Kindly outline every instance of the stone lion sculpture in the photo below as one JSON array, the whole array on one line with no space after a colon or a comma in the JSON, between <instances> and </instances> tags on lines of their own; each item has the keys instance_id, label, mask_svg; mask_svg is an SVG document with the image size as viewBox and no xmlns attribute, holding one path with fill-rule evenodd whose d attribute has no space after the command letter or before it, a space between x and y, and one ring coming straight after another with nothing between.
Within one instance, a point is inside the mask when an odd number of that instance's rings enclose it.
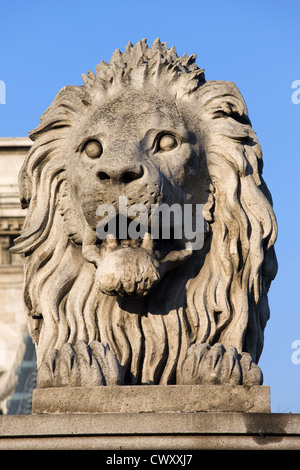
<instances>
[{"instance_id":1,"label":"stone lion sculpture","mask_svg":"<svg viewBox=\"0 0 300 470\"><path fill-rule=\"evenodd\" d=\"M274 247L277 231L270 194L262 177L262 152L249 119L245 102L233 82L205 81L204 71L195 64L196 55L178 57L175 50L156 40L150 49L143 39L134 46L130 42L123 53L116 49L109 63L101 62L93 72L83 76L84 86L67 86L60 91L30 136L34 143L20 172L19 181L22 205L29 208L23 230L16 242L13 252L25 254L24 297L32 339L36 343L38 367L38 387L156 384L262 384L262 372L257 364L263 347L264 328L269 317L267 294L277 269ZM138 202L149 208L154 204L201 204L205 227L203 246L197 250L176 239L153 239L149 229L140 240L109 235L101 241L97 235L97 227L101 218L96 209L103 204L113 205L118 215L117 198L125 195L129 207Z\"/></svg>"}]
</instances>

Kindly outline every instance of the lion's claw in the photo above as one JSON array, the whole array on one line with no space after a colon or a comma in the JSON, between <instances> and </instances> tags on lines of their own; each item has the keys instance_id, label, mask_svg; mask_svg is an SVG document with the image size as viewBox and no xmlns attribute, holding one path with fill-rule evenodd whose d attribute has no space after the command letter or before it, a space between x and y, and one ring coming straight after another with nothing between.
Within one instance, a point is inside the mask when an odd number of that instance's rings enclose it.
<instances>
[{"instance_id":1,"label":"lion's claw","mask_svg":"<svg viewBox=\"0 0 300 470\"><path fill-rule=\"evenodd\" d=\"M218 343L212 346L204 343L196 343L189 348L186 359L184 361L181 368L181 375L179 381L182 384L204 384L259 385L262 383L262 374L260 368L252 361L251 356L247 353L238 354L237 350L232 346L226 348L221 344Z\"/></svg>"},{"instance_id":2,"label":"lion's claw","mask_svg":"<svg viewBox=\"0 0 300 470\"><path fill-rule=\"evenodd\" d=\"M49 352L45 361L40 367L38 371L38 388L70 386L84 386L119 385L123 383L123 371L115 356L110 349L108 344L104 345L97 341L92 341L89 346L85 341L79 341L73 346L68 343L63 344L59 350L54 349Z\"/></svg>"},{"instance_id":3,"label":"lion's claw","mask_svg":"<svg viewBox=\"0 0 300 470\"><path fill-rule=\"evenodd\" d=\"M241 366L243 375L243 384L246 385L261 385L263 381L263 376L260 368L257 364L253 362L251 357L250 354L246 353L242 353L240 361Z\"/></svg>"}]
</instances>

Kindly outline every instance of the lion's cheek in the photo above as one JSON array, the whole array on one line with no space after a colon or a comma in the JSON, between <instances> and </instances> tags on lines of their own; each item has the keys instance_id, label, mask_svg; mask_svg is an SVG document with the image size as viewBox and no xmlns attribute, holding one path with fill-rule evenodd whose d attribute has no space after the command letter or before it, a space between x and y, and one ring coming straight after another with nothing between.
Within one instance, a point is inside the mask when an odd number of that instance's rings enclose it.
<instances>
[{"instance_id":1,"label":"lion's cheek","mask_svg":"<svg viewBox=\"0 0 300 470\"><path fill-rule=\"evenodd\" d=\"M159 262L153 258L143 249L124 248L110 253L106 255L99 265L96 272L96 284L100 292L110 295L119 295L125 297L140 297L146 295L149 291L160 279Z\"/></svg>"}]
</instances>

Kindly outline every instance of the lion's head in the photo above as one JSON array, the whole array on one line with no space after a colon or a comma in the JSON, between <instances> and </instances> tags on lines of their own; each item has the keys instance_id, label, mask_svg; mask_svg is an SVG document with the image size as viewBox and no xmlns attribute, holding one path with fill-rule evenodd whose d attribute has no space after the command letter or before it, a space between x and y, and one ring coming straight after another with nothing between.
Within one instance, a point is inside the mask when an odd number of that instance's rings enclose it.
<instances>
[{"instance_id":1,"label":"lion's head","mask_svg":"<svg viewBox=\"0 0 300 470\"><path fill-rule=\"evenodd\" d=\"M267 293L277 268L274 246L277 230L270 194L262 178L262 154L241 94L232 82L205 81L204 72L195 65L195 55L178 57L174 48L169 49L157 40L149 50L145 40L128 46L123 54L116 50L108 64L103 62L84 78L84 85L63 88L43 116L39 125L30 135L34 143L20 173L21 200L28 213L22 234L16 241L14 251L26 254L24 295L32 337L37 345L38 363L42 364L51 350L58 350L66 343L74 344L79 341L107 343L125 370L125 383L175 383L181 364L190 346L196 343L222 343L225 347L233 346L240 352L248 352L256 363L263 347L263 332L269 316ZM129 208L138 202L150 210L151 205L202 205L205 222L204 244L200 250L188 250L184 239L152 239L149 217L140 240L117 236L100 240L96 229L103 216L96 210L104 204L114 207L118 218L120 197L125 197Z\"/></svg>"}]
</instances>

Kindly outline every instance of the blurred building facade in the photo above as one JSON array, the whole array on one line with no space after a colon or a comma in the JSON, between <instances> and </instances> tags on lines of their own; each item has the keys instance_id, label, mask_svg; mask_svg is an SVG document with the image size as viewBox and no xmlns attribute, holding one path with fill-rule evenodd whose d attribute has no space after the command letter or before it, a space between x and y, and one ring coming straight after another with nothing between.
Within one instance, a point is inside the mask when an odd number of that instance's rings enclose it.
<instances>
[{"instance_id":1,"label":"blurred building facade","mask_svg":"<svg viewBox=\"0 0 300 470\"><path fill-rule=\"evenodd\" d=\"M31 145L30 138L15 137L11 138L0 138L0 414L28 414L31 410L31 399L32 389L35 385L36 369L36 364L34 347L28 334L27 323L23 307L22 293L23 283L23 259L21 255L11 254L9 250L13 243L14 238L18 236L23 224L26 211L22 210L19 199L18 180L18 174L24 159Z\"/></svg>"}]
</instances>

